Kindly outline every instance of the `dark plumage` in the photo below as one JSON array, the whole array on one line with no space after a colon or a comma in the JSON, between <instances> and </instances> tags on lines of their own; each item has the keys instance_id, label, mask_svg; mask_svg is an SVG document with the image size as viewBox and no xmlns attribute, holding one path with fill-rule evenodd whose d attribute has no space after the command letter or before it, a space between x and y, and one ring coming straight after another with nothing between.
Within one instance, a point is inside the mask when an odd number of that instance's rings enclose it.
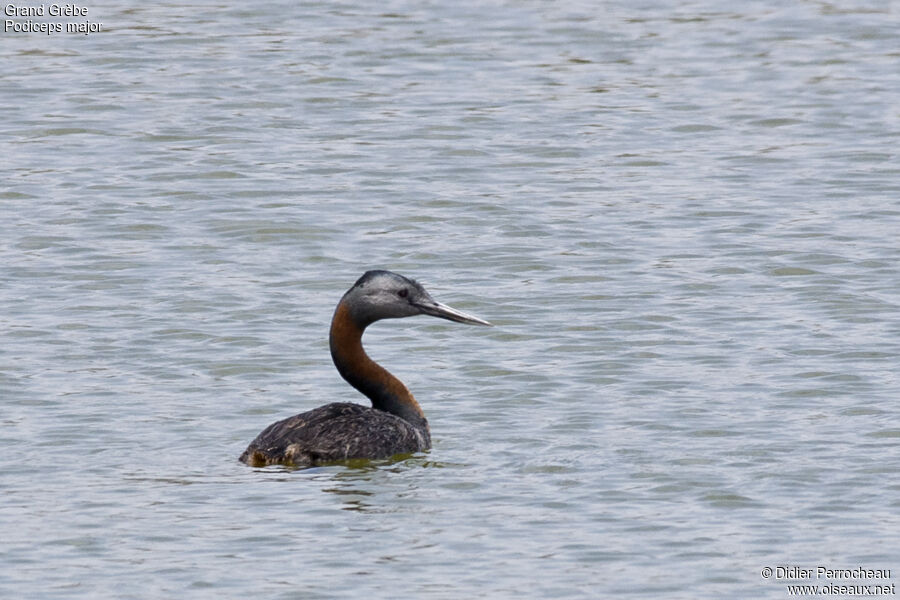
<instances>
[{"instance_id":1,"label":"dark plumage","mask_svg":"<svg viewBox=\"0 0 900 600\"><path fill-rule=\"evenodd\" d=\"M367 356L361 344L361 337L366 327L377 320L425 314L463 323L490 325L487 322L437 302L415 281L387 271L368 271L344 295L335 310L329 340L333 361L344 379L371 400L372 408L350 403L332 403L275 423L263 430L241 455L240 460L252 466L278 464L309 466L351 459L387 458L397 454L428 450L431 444L428 423L416 400L403 383Z\"/></svg>"},{"instance_id":2,"label":"dark plumage","mask_svg":"<svg viewBox=\"0 0 900 600\"><path fill-rule=\"evenodd\" d=\"M427 426L417 428L397 415L353 403L332 403L274 423L261 432L239 459L253 466L262 466L279 463L300 466L308 466L357 458L386 458L394 454L409 453L430 449L430 436ZM385 457L385 449L391 449Z\"/></svg>"}]
</instances>

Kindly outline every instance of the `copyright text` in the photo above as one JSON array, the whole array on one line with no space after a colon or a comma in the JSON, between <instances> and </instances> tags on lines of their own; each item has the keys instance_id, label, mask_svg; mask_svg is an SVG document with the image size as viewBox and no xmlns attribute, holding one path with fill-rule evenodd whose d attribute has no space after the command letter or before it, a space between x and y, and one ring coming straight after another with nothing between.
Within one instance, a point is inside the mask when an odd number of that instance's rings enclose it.
<instances>
[{"instance_id":1,"label":"copyright text","mask_svg":"<svg viewBox=\"0 0 900 600\"><path fill-rule=\"evenodd\" d=\"M892 569L878 568L869 568L858 566L847 568L835 568L824 566L807 567L779 565L762 567L760 574L764 580L774 580L785 585L786 590L790 596L896 596L896 585L892 580Z\"/></svg>"}]
</instances>

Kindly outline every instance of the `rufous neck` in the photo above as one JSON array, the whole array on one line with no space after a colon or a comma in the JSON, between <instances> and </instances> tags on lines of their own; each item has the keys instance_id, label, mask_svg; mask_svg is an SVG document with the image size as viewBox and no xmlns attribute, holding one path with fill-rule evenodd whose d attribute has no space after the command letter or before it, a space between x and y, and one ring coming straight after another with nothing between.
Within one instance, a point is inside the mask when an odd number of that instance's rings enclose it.
<instances>
[{"instance_id":1,"label":"rufous neck","mask_svg":"<svg viewBox=\"0 0 900 600\"><path fill-rule=\"evenodd\" d=\"M419 405L407 387L397 378L370 358L364 351L361 340L366 325L361 326L354 321L350 310L343 299L337 306L331 325L329 340L331 353L334 363L342 377L352 386L370 399L374 408L394 414L415 425L427 427L427 422Z\"/></svg>"}]
</instances>

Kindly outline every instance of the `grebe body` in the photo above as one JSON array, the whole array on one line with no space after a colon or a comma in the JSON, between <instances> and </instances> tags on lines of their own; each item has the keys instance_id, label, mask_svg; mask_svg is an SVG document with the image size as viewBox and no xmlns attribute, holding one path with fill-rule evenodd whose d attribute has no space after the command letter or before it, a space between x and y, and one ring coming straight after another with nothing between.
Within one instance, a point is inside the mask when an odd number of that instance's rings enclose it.
<instances>
[{"instance_id":1,"label":"grebe body","mask_svg":"<svg viewBox=\"0 0 900 600\"><path fill-rule=\"evenodd\" d=\"M329 404L274 423L262 431L241 455L240 460L252 466L281 465L310 466L352 459L376 459L431 449L429 425L419 404L401 381L368 357L363 348L361 338L366 327L380 319L408 317L422 314L470 324L491 325L485 321L435 301L419 283L392 272L376 270L367 272L346 292L337 306L332 320L329 341L332 358L340 374L348 383L370 399L372 407L343 402Z\"/></svg>"}]
</instances>

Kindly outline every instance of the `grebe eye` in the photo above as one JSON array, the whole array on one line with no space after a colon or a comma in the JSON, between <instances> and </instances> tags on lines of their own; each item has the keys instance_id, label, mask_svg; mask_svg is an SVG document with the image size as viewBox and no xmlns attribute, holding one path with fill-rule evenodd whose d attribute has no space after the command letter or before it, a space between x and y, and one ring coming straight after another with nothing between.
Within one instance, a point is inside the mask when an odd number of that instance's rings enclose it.
<instances>
[{"instance_id":1,"label":"grebe eye","mask_svg":"<svg viewBox=\"0 0 900 600\"><path fill-rule=\"evenodd\" d=\"M398 295L402 298L406 298L408 295L408 289L404 288L398 291Z\"/></svg>"}]
</instances>

